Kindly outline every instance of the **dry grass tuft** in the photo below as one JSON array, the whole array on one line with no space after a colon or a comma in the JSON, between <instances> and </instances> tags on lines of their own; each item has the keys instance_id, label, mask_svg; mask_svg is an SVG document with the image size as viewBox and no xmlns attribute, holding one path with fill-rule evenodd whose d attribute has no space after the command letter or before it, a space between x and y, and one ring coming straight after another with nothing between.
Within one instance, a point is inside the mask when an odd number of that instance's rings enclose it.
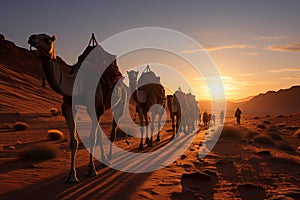
<instances>
[{"instance_id":1,"label":"dry grass tuft","mask_svg":"<svg viewBox=\"0 0 300 200\"><path fill-rule=\"evenodd\" d=\"M54 129L52 130L48 130L48 138L51 140L60 140L64 138L64 136L63 132L59 131L61 130Z\"/></svg>"},{"instance_id":2,"label":"dry grass tuft","mask_svg":"<svg viewBox=\"0 0 300 200\"><path fill-rule=\"evenodd\" d=\"M260 135L256 135L258 136L254 137L254 141L258 143L264 144L273 145L275 144L273 140L270 136L266 135L262 135L262 134Z\"/></svg>"},{"instance_id":3,"label":"dry grass tuft","mask_svg":"<svg viewBox=\"0 0 300 200\"><path fill-rule=\"evenodd\" d=\"M24 159L34 160L36 161L41 160L45 160L52 159L56 157L58 153L58 151L54 144L47 144L43 143L45 144L34 144L29 147L23 151L21 153L21 157Z\"/></svg>"},{"instance_id":4,"label":"dry grass tuft","mask_svg":"<svg viewBox=\"0 0 300 200\"><path fill-rule=\"evenodd\" d=\"M17 130L15 131L20 131L28 129L29 125L27 123L23 122L15 122L13 125L13 129Z\"/></svg>"},{"instance_id":5,"label":"dry grass tuft","mask_svg":"<svg viewBox=\"0 0 300 200\"><path fill-rule=\"evenodd\" d=\"M56 116L60 115L60 111L56 108L50 108L50 111L53 116Z\"/></svg>"},{"instance_id":6,"label":"dry grass tuft","mask_svg":"<svg viewBox=\"0 0 300 200\"><path fill-rule=\"evenodd\" d=\"M232 126L224 126L221 133L220 138L233 139L240 139L243 135L241 131L237 128Z\"/></svg>"},{"instance_id":7,"label":"dry grass tuft","mask_svg":"<svg viewBox=\"0 0 300 200\"><path fill-rule=\"evenodd\" d=\"M293 135L293 137L300 138L300 127Z\"/></svg>"}]
</instances>

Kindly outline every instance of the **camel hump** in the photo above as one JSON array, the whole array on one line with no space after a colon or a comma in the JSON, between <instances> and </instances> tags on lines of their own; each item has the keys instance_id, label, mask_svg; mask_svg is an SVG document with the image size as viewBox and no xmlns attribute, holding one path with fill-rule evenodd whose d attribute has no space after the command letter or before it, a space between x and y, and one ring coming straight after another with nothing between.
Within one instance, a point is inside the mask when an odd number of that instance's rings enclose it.
<instances>
[{"instance_id":1,"label":"camel hump","mask_svg":"<svg viewBox=\"0 0 300 200\"><path fill-rule=\"evenodd\" d=\"M146 94L145 90L142 90L138 89L136 93L137 94L137 98L140 103L146 103L147 98L147 94Z\"/></svg>"},{"instance_id":2,"label":"camel hump","mask_svg":"<svg viewBox=\"0 0 300 200\"><path fill-rule=\"evenodd\" d=\"M147 71L149 72L143 72L141 75L141 76L138 81L138 87L142 86L143 85L154 83L156 84L160 84L160 77L155 75L156 74L152 71Z\"/></svg>"}]
</instances>

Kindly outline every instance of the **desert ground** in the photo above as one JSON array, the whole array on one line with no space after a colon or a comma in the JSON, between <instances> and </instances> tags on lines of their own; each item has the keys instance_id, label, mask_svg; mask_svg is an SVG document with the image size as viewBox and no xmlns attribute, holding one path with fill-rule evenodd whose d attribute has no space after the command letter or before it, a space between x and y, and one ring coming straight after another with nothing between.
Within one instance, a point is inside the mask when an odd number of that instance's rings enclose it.
<instances>
[{"instance_id":1,"label":"desert ground","mask_svg":"<svg viewBox=\"0 0 300 200\"><path fill-rule=\"evenodd\" d=\"M227 117L221 136L211 152L203 158L198 157L200 149L207 144L217 139L212 136L219 126L215 125L208 129L201 124L194 133L195 137L191 145L183 155L178 155L178 159L170 165L155 171L146 173L129 173L115 170L96 161L97 177L84 177L89 159L89 153L81 143L76 157L77 173L81 183L73 185L64 183L68 173L70 162L69 135L63 116L53 116L50 112L45 114L38 114L2 113L0 133L1 137L0 144L1 149L0 154L0 199L298 199L300 195L300 129L300 113L273 116L265 115L243 115L241 125L236 125L233 117ZM171 122L168 118L161 132L162 141L154 143L154 147L146 147L142 152L154 151L169 142L171 137ZM128 137L129 145L125 141L125 137L118 137L115 143L120 147L129 151L138 152L137 148L139 140L133 137ZM64 138L52 142L48 137L47 131L51 129L58 129L64 133ZM101 126L105 132L109 133L111 129L110 122L111 118L108 112L103 118ZM12 128L12 124L19 121L28 123L27 129L17 131ZM47 147L51 150L52 157L41 158L38 151ZM31 155L25 154L29 150ZM37 154L35 158L31 156Z\"/></svg>"}]
</instances>

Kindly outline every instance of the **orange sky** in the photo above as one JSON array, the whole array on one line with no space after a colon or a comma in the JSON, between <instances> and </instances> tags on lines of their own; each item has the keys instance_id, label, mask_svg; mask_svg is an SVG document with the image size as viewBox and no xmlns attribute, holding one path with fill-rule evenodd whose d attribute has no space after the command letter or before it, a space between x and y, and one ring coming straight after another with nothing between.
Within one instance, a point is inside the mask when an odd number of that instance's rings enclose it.
<instances>
[{"instance_id":1,"label":"orange sky","mask_svg":"<svg viewBox=\"0 0 300 200\"><path fill-rule=\"evenodd\" d=\"M289 0L285 1L239 1L235 0L221 1L179 1L175 0L157 1L140 1L134 0L129 3L125 1L102 2L98 1L58 1L54 0L50 2L20 1L11 1L5 2L5 8L0 13L1 33L9 40L14 41L16 45L28 48L27 41L30 34L37 33L57 34L56 46L57 54L70 64L74 64L86 46L93 31L99 43L113 35L133 28L144 27L162 27L172 29L183 33L194 39L206 49L218 68L223 80L227 99L238 99L272 90L277 90L300 84L300 16L299 11L300 1ZM204 84L192 71L186 70L186 66L180 64L190 83L193 87L198 99L208 98L209 96ZM187 45L183 51L187 54L195 54L200 48ZM156 63L150 59L149 63ZM190 89L184 88L186 92ZM125 75L127 71L122 71Z\"/></svg>"}]
</instances>

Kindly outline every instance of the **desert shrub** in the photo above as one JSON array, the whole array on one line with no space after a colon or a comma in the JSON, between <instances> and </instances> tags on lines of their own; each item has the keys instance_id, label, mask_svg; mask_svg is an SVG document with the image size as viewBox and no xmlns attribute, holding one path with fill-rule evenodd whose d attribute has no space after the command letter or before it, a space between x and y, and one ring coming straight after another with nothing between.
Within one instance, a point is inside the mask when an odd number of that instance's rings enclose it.
<instances>
[{"instance_id":1,"label":"desert shrub","mask_svg":"<svg viewBox=\"0 0 300 200\"><path fill-rule=\"evenodd\" d=\"M63 132L62 132L59 130L54 129L52 130L48 130L48 138L51 140L60 140L64 138L64 136Z\"/></svg>"},{"instance_id":2,"label":"desert shrub","mask_svg":"<svg viewBox=\"0 0 300 200\"><path fill-rule=\"evenodd\" d=\"M17 131L25 130L28 129L29 125L27 123L23 122L15 122L13 125L13 129L15 129Z\"/></svg>"},{"instance_id":3,"label":"desert shrub","mask_svg":"<svg viewBox=\"0 0 300 200\"><path fill-rule=\"evenodd\" d=\"M284 123L280 123L279 125L278 123L278 127L284 128L285 126L285 124Z\"/></svg>"},{"instance_id":4,"label":"desert shrub","mask_svg":"<svg viewBox=\"0 0 300 200\"><path fill-rule=\"evenodd\" d=\"M47 144L43 143L45 144L34 144L29 147L23 151L21 153L21 158L25 159L34 160L46 160L51 159L56 157L58 152L54 145L55 144Z\"/></svg>"},{"instance_id":5,"label":"desert shrub","mask_svg":"<svg viewBox=\"0 0 300 200\"><path fill-rule=\"evenodd\" d=\"M283 118L284 116L283 115L279 115L278 118Z\"/></svg>"},{"instance_id":6,"label":"desert shrub","mask_svg":"<svg viewBox=\"0 0 300 200\"><path fill-rule=\"evenodd\" d=\"M268 135L274 140L278 141L282 140L282 137L276 132L269 132Z\"/></svg>"},{"instance_id":7,"label":"desert shrub","mask_svg":"<svg viewBox=\"0 0 300 200\"><path fill-rule=\"evenodd\" d=\"M263 129L266 129L266 126L263 124L259 124L258 123L257 128Z\"/></svg>"},{"instance_id":8,"label":"desert shrub","mask_svg":"<svg viewBox=\"0 0 300 200\"><path fill-rule=\"evenodd\" d=\"M50 108L50 111L53 116L58 116L60 113L60 111L56 108Z\"/></svg>"},{"instance_id":9,"label":"desert shrub","mask_svg":"<svg viewBox=\"0 0 300 200\"><path fill-rule=\"evenodd\" d=\"M257 116L252 119L261 119Z\"/></svg>"},{"instance_id":10,"label":"desert shrub","mask_svg":"<svg viewBox=\"0 0 300 200\"><path fill-rule=\"evenodd\" d=\"M263 122L263 124L267 124L267 125L271 124L271 122L267 120Z\"/></svg>"},{"instance_id":11,"label":"desert shrub","mask_svg":"<svg viewBox=\"0 0 300 200\"><path fill-rule=\"evenodd\" d=\"M293 137L300 138L300 127L293 135Z\"/></svg>"},{"instance_id":12,"label":"desert shrub","mask_svg":"<svg viewBox=\"0 0 300 200\"><path fill-rule=\"evenodd\" d=\"M270 115L266 115L267 118L272 117Z\"/></svg>"},{"instance_id":13,"label":"desert shrub","mask_svg":"<svg viewBox=\"0 0 300 200\"><path fill-rule=\"evenodd\" d=\"M284 142L282 142L279 144L279 148L286 151L294 151L294 148L290 145Z\"/></svg>"},{"instance_id":14,"label":"desert shrub","mask_svg":"<svg viewBox=\"0 0 300 200\"><path fill-rule=\"evenodd\" d=\"M260 135L256 135L258 136L254 137L254 141L258 143L264 144L273 145L275 144L273 140L270 136L266 135L262 135L262 134Z\"/></svg>"},{"instance_id":15,"label":"desert shrub","mask_svg":"<svg viewBox=\"0 0 300 200\"><path fill-rule=\"evenodd\" d=\"M242 133L241 132L238 128L231 126L224 126L221 133L220 137L222 138L235 139L240 139L242 137Z\"/></svg>"}]
</instances>

